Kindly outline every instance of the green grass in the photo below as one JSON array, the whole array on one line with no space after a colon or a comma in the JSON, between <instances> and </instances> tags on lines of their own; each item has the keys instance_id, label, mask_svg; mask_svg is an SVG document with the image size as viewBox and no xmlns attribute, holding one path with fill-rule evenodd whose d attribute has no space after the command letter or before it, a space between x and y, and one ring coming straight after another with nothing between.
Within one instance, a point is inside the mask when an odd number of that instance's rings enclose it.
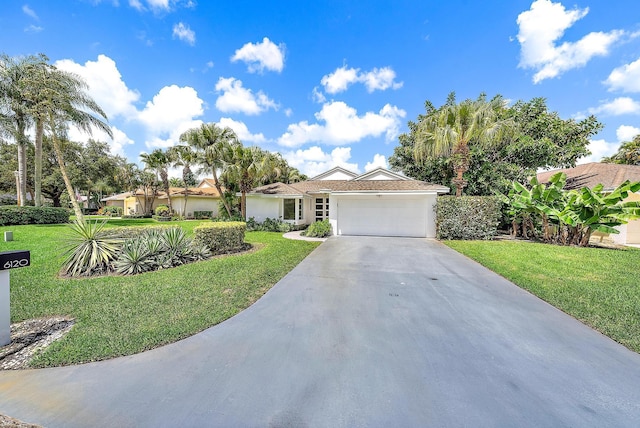
<instances>
[{"instance_id":1,"label":"green grass","mask_svg":"<svg viewBox=\"0 0 640 428\"><path fill-rule=\"evenodd\" d=\"M640 250L630 248L622 250L599 248L564 247L523 241L445 241L446 245L473 259L551 304L636 352L640 352Z\"/></svg>"},{"instance_id":2,"label":"green grass","mask_svg":"<svg viewBox=\"0 0 640 428\"><path fill-rule=\"evenodd\" d=\"M257 251L244 254L227 256L181 266L176 268L127 277L113 276L89 279L60 279L57 275L64 259L63 249L65 236L70 233L67 225L32 225L0 228L0 237L5 230L13 230L14 242L0 242L0 251L15 250L31 250L31 266L11 271L11 322L53 315L66 315L75 318L76 324L68 335L53 344L32 362L33 367L59 366L106 359L140 352L182 339L227 319L251 305L314 249L318 243L286 240L276 233L250 232L246 233L246 241L257 246ZM201 221L158 223L151 219L109 220L109 225L181 225L189 234Z\"/></svg>"}]
</instances>

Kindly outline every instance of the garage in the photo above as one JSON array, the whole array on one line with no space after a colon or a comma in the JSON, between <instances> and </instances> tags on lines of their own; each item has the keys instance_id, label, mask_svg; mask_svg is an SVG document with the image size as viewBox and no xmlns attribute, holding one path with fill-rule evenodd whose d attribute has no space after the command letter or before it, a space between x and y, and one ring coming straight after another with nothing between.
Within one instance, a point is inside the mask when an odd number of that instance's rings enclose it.
<instances>
[{"instance_id":1,"label":"garage","mask_svg":"<svg viewBox=\"0 0 640 428\"><path fill-rule=\"evenodd\" d=\"M435 195L393 195L377 194L375 195L341 195L336 198L337 224L337 235L346 235L389 236L412 237L425 237L430 236L428 225L433 216L432 212Z\"/></svg>"}]
</instances>

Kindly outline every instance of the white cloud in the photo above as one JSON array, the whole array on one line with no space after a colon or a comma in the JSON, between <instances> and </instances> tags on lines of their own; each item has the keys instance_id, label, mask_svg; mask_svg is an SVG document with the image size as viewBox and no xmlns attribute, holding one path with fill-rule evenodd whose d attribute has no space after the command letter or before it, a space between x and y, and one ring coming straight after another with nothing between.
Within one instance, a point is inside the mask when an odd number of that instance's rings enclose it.
<instances>
[{"instance_id":1,"label":"white cloud","mask_svg":"<svg viewBox=\"0 0 640 428\"><path fill-rule=\"evenodd\" d=\"M147 102L144 110L139 113L138 118L148 129L156 134L167 133L171 133L180 127L180 132L187 129L185 124L192 125L194 117L202 116L203 112L203 100L199 98L197 93L192 87L179 87L176 85L170 85L162 88L154 97L152 101Z\"/></svg>"},{"instance_id":2,"label":"white cloud","mask_svg":"<svg viewBox=\"0 0 640 428\"><path fill-rule=\"evenodd\" d=\"M619 142L608 142L605 140L602 139L598 140L591 140L588 148L591 152L591 156L584 157L578 160L576 164L583 164L593 162L600 162L603 157L609 156L615 153L619 146Z\"/></svg>"},{"instance_id":3,"label":"white cloud","mask_svg":"<svg viewBox=\"0 0 640 428\"><path fill-rule=\"evenodd\" d=\"M230 118L221 118L218 124L221 128L227 127L233 130L241 141L244 143L252 143L259 144L267 141L263 133L252 134L245 123L240 121L236 121Z\"/></svg>"},{"instance_id":4,"label":"white cloud","mask_svg":"<svg viewBox=\"0 0 640 428\"><path fill-rule=\"evenodd\" d=\"M314 87L312 91L312 100L317 103L322 103L326 102L326 98L324 94L316 87Z\"/></svg>"},{"instance_id":5,"label":"white cloud","mask_svg":"<svg viewBox=\"0 0 640 428\"><path fill-rule=\"evenodd\" d=\"M291 117L293 114L293 110L291 108L287 108L284 110L284 114L285 112L286 117Z\"/></svg>"},{"instance_id":6,"label":"white cloud","mask_svg":"<svg viewBox=\"0 0 640 428\"><path fill-rule=\"evenodd\" d=\"M388 169L388 164L385 156L380 154L375 154L373 159L372 161L367 163L364 168L365 172L367 172L380 167L383 168Z\"/></svg>"},{"instance_id":7,"label":"white cloud","mask_svg":"<svg viewBox=\"0 0 640 428\"><path fill-rule=\"evenodd\" d=\"M62 70L77 74L83 78L87 83L89 87L89 93L92 97L105 112L110 120L117 116L121 116L128 118L136 115L137 113L134 103L138 101L140 97L139 93L128 88L124 82L115 62L110 58L104 55L99 55L97 61L88 61L83 65L78 64L73 61L68 59L56 61L54 65Z\"/></svg>"},{"instance_id":8,"label":"white cloud","mask_svg":"<svg viewBox=\"0 0 640 428\"><path fill-rule=\"evenodd\" d=\"M609 86L609 91L620 90L624 92L640 92L640 59L636 60L636 61L614 69L604 83Z\"/></svg>"},{"instance_id":9,"label":"white cloud","mask_svg":"<svg viewBox=\"0 0 640 428\"><path fill-rule=\"evenodd\" d=\"M173 38L178 38L178 39L187 43L192 46L195 45L196 38L195 33L189 26L185 24L181 22L174 25L173 30Z\"/></svg>"},{"instance_id":10,"label":"white cloud","mask_svg":"<svg viewBox=\"0 0 640 428\"><path fill-rule=\"evenodd\" d=\"M68 136L71 141L84 143L90 139L102 142L107 142L109 145L111 154L124 156L124 146L134 144L134 141L127 136L123 131L114 126L110 127L114 138L109 137L104 131L95 129L94 128L91 134L82 131L75 127L71 126L69 129Z\"/></svg>"},{"instance_id":11,"label":"white cloud","mask_svg":"<svg viewBox=\"0 0 640 428\"><path fill-rule=\"evenodd\" d=\"M378 137L384 134L387 142L394 140L399 133L400 119L406 115L405 111L387 103L378 113L368 112L359 117L355 109L340 101L333 101L323 105L321 111L315 114L316 120L325 124L314 123L310 124L304 121L289 125L286 132L278 140L279 144L288 147L297 147L307 143L314 142L333 145L339 145L356 142L368 137Z\"/></svg>"},{"instance_id":12,"label":"white cloud","mask_svg":"<svg viewBox=\"0 0 640 428\"><path fill-rule=\"evenodd\" d=\"M319 146L314 146L304 150L299 149L295 151L286 152L282 154L289 164L294 167L299 169L303 173L311 177L318 175L336 166L340 166L348 170L358 173L359 171L357 163L352 163L348 162L351 157L351 147L336 147L329 153L325 153Z\"/></svg>"},{"instance_id":13,"label":"white cloud","mask_svg":"<svg viewBox=\"0 0 640 428\"><path fill-rule=\"evenodd\" d=\"M395 82L396 74L394 70L389 67L384 67L379 69L375 67L373 70L361 75L361 81L365 84L367 91L371 93L376 90L397 89L403 86L403 82Z\"/></svg>"},{"instance_id":14,"label":"white cloud","mask_svg":"<svg viewBox=\"0 0 640 428\"><path fill-rule=\"evenodd\" d=\"M620 97L611 101L605 102L597 107L588 109L589 114L595 115L600 114L615 116L629 114L640 114L640 102L634 100L628 97Z\"/></svg>"},{"instance_id":15,"label":"white cloud","mask_svg":"<svg viewBox=\"0 0 640 428\"><path fill-rule=\"evenodd\" d=\"M322 77L321 82L327 93L332 94L338 93L344 91L352 84L359 81L358 75L359 69L349 68L346 65L335 70L334 72Z\"/></svg>"},{"instance_id":16,"label":"white cloud","mask_svg":"<svg viewBox=\"0 0 640 428\"><path fill-rule=\"evenodd\" d=\"M249 115L256 115L271 108L277 110L278 106L274 101L261 91L254 94L251 90L243 87L242 81L234 78L226 78L220 77L215 87L216 90L223 93L217 99L215 104L217 109L225 113L236 112L240 112Z\"/></svg>"},{"instance_id":17,"label":"white cloud","mask_svg":"<svg viewBox=\"0 0 640 428\"><path fill-rule=\"evenodd\" d=\"M252 73L257 72L261 73L266 69L272 71L282 72L284 65L284 56L285 44L277 45L271 42L266 36L261 43L254 44L249 42L235 52L231 59L232 62L241 61L247 63L248 71Z\"/></svg>"},{"instance_id":18,"label":"white cloud","mask_svg":"<svg viewBox=\"0 0 640 428\"><path fill-rule=\"evenodd\" d=\"M24 32L29 33L38 33L42 31L43 29L43 27L34 25L30 25L24 28Z\"/></svg>"},{"instance_id":19,"label":"white cloud","mask_svg":"<svg viewBox=\"0 0 640 428\"><path fill-rule=\"evenodd\" d=\"M36 20L39 20L39 18L35 11L27 5L26 4L22 6L22 9L23 13L32 18Z\"/></svg>"},{"instance_id":20,"label":"white cloud","mask_svg":"<svg viewBox=\"0 0 640 428\"><path fill-rule=\"evenodd\" d=\"M626 125L622 125L617 128L616 133L619 142L625 142L632 141L635 136L640 135L640 128Z\"/></svg>"},{"instance_id":21,"label":"white cloud","mask_svg":"<svg viewBox=\"0 0 640 428\"><path fill-rule=\"evenodd\" d=\"M525 68L531 68L537 71L533 77L534 84L548 78L554 78L569 70L584 66L592 57L608 55L611 45L625 35L624 31L616 30L607 33L601 32L591 32L576 42L565 42L559 45L555 44L573 24L588 14L589 8L568 10L560 3L554 3L550 0L536 0L531 5L530 10L521 13L517 19L519 30L517 37L521 47L521 59L518 67Z\"/></svg>"},{"instance_id":22,"label":"white cloud","mask_svg":"<svg viewBox=\"0 0 640 428\"><path fill-rule=\"evenodd\" d=\"M376 90L397 89L403 86L403 82L395 82L396 74L392 67L375 68L367 72L360 72L360 69L352 68L348 68L346 65L335 70L334 72L322 77L321 82L328 94L335 94L347 90L349 86L355 83L363 83L370 93ZM316 91L314 87L314 96Z\"/></svg>"}]
</instances>

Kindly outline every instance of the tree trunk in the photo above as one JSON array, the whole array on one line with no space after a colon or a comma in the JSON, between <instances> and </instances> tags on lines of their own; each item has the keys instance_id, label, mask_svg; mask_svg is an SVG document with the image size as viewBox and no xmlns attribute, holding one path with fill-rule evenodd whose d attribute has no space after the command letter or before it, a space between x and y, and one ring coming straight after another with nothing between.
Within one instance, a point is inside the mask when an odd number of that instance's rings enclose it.
<instances>
[{"instance_id":1,"label":"tree trunk","mask_svg":"<svg viewBox=\"0 0 640 428\"><path fill-rule=\"evenodd\" d=\"M36 207L43 205L42 204L42 190L41 192L42 184L42 148L44 129L44 124L42 120L38 118L36 121L35 153L34 166L35 164L34 179L35 194L34 203Z\"/></svg>"},{"instance_id":2,"label":"tree trunk","mask_svg":"<svg viewBox=\"0 0 640 428\"><path fill-rule=\"evenodd\" d=\"M25 125L23 121L19 119L18 124L18 134L16 139L18 154L18 181L19 187L17 191L19 198L19 205L24 207L26 200L26 181L27 159L26 149L27 141L25 134Z\"/></svg>"},{"instance_id":3,"label":"tree trunk","mask_svg":"<svg viewBox=\"0 0 640 428\"><path fill-rule=\"evenodd\" d=\"M161 179L167 198L169 211L171 213L173 212L170 193L170 186L168 180L168 175L166 170L163 169L160 171Z\"/></svg>"},{"instance_id":4,"label":"tree trunk","mask_svg":"<svg viewBox=\"0 0 640 428\"><path fill-rule=\"evenodd\" d=\"M80 207L76 198L74 190L67 173L62 151L60 146L60 142L54 132L52 133L53 143L61 173L74 210L76 216L76 220L80 222L84 222L85 220Z\"/></svg>"},{"instance_id":5,"label":"tree trunk","mask_svg":"<svg viewBox=\"0 0 640 428\"><path fill-rule=\"evenodd\" d=\"M212 171L216 188L224 205L230 219L232 215L230 207L227 200L226 199L223 194L222 189L220 185L218 180L216 171L214 166L214 168L212 168Z\"/></svg>"},{"instance_id":6,"label":"tree trunk","mask_svg":"<svg viewBox=\"0 0 640 428\"><path fill-rule=\"evenodd\" d=\"M246 191L242 190L241 193L241 213L242 217L245 221L247 220L246 215Z\"/></svg>"}]
</instances>

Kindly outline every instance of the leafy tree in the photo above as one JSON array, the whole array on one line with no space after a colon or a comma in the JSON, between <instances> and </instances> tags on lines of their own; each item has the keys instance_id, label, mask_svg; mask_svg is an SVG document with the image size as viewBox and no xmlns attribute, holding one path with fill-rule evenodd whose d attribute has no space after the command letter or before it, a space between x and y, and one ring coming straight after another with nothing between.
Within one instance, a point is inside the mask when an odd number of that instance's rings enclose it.
<instances>
[{"instance_id":1,"label":"leafy tree","mask_svg":"<svg viewBox=\"0 0 640 428\"><path fill-rule=\"evenodd\" d=\"M185 201L184 206L184 213L187 213L188 193L188 188L193 187L197 184L193 173L191 169L191 165L198 160L196 154L189 145L179 145L170 148L167 154L174 167L178 167L182 166L182 178L175 183L174 187L184 187L184 197Z\"/></svg>"},{"instance_id":2,"label":"leafy tree","mask_svg":"<svg viewBox=\"0 0 640 428\"><path fill-rule=\"evenodd\" d=\"M491 195L495 193L508 193L513 180L524 183L540 168L559 168L575 166L577 159L589 154L588 148L589 138L601 129L602 125L592 116L580 121L561 119L556 112L548 112L544 98L536 98L528 102L517 101L512 107L503 107L499 113L502 120L511 118L516 124L517 128L512 138L506 138L489 145L479 145L472 139L469 143L470 152L469 169L464 175L468 183L464 193L471 195ZM428 157L417 163L414 155L416 143L420 130L420 124L430 115L438 111L428 100L425 104L425 114L419 115L416 122L408 122L409 132L400 135L399 143L389 161L392 168L416 179L443 184L454 187L453 161L451 157Z\"/></svg>"},{"instance_id":3,"label":"leafy tree","mask_svg":"<svg viewBox=\"0 0 640 428\"><path fill-rule=\"evenodd\" d=\"M640 134L634 137L631 141L627 142L623 142L616 153L612 156L603 158L601 162L608 163L621 164L636 165L640 165Z\"/></svg>"},{"instance_id":4,"label":"leafy tree","mask_svg":"<svg viewBox=\"0 0 640 428\"><path fill-rule=\"evenodd\" d=\"M227 199L222 197L223 193L222 187L218 179L218 169L224 173L229 158L224 157L231 153L231 147L240 144L238 139L234 131L227 127L221 128L214 123L203 124L198 128L193 128L183 133L180 137L180 141L186 143L194 149L197 157L197 163L201 165L201 170L206 173L212 172L215 186L219 194L229 217L232 217L232 209Z\"/></svg>"},{"instance_id":5,"label":"leafy tree","mask_svg":"<svg viewBox=\"0 0 640 428\"><path fill-rule=\"evenodd\" d=\"M46 84L41 87L41 101L38 108L45 112L46 121L57 157L61 173L73 206L77 219L83 222L84 218L77 200L73 186L68 176L61 147L62 142L66 140L66 131L70 124L91 135L94 127L103 131L111 137L112 133L111 128L102 119L106 119L106 115L100 107L86 92L88 87L85 81L79 76L53 68L49 72Z\"/></svg>"},{"instance_id":6,"label":"leafy tree","mask_svg":"<svg viewBox=\"0 0 640 428\"><path fill-rule=\"evenodd\" d=\"M146 153L141 154L141 158L146 165L148 169L156 171L159 176L163 189L167 195L169 211L172 212L169 181L168 176L168 169L172 162L169 156L161 149L157 149L148 154Z\"/></svg>"},{"instance_id":7,"label":"leafy tree","mask_svg":"<svg viewBox=\"0 0 640 428\"><path fill-rule=\"evenodd\" d=\"M439 109L427 115L419 124L417 128L418 132L414 149L414 156L416 161L421 162L428 158L441 157L451 158L453 169L456 175L453 181L456 187L456 196L460 196L467 182L462 175L469 169L471 155L469 146L472 141L482 148L497 144L504 138L509 138L516 124L509 118L500 118L500 112L504 107L504 100L499 96L487 102L484 93L476 100L466 100L460 103L456 103L455 94L451 93L448 98L447 103Z\"/></svg>"},{"instance_id":8,"label":"leafy tree","mask_svg":"<svg viewBox=\"0 0 640 428\"><path fill-rule=\"evenodd\" d=\"M530 183L530 188L514 181L512 191L504 199L508 206L508 212L512 218L514 235L517 235L517 222L522 224L523 236L527 237L527 229L536 234L535 219L542 222L542 238L545 242L566 245L587 246L594 230L604 233L620 233L614 228L630 220L640 218L640 201L624 201L630 193L640 191L640 182L632 183L627 180L612 192L603 192L603 185L599 184L593 188L583 188L579 190L563 190L566 180L566 175L560 172L551 176L549 185L540 184L534 176Z\"/></svg>"},{"instance_id":9,"label":"leafy tree","mask_svg":"<svg viewBox=\"0 0 640 428\"><path fill-rule=\"evenodd\" d=\"M27 147L31 144L26 134L27 129L31 126L33 119L29 97L29 79L34 69L43 67L47 60L45 55L20 57L11 57L3 53L0 57L0 135L9 135L17 145L19 188L18 192L20 205L24 205L26 198L27 164Z\"/></svg>"},{"instance_id":10,"label":"leafy tree","mask_svg":"<svg viewBox=\"0 0 640 428\"><path fill-rule=\"evenodd\" d=\"M280 174L279 169L279 157L258 147L244 147L240 142L229 147L226 157L228 163L224 173L224 181L236 183L241 194L241 215L246 220L246 194L257 186L271 181Z\"/></svg>"}]
</instances>

